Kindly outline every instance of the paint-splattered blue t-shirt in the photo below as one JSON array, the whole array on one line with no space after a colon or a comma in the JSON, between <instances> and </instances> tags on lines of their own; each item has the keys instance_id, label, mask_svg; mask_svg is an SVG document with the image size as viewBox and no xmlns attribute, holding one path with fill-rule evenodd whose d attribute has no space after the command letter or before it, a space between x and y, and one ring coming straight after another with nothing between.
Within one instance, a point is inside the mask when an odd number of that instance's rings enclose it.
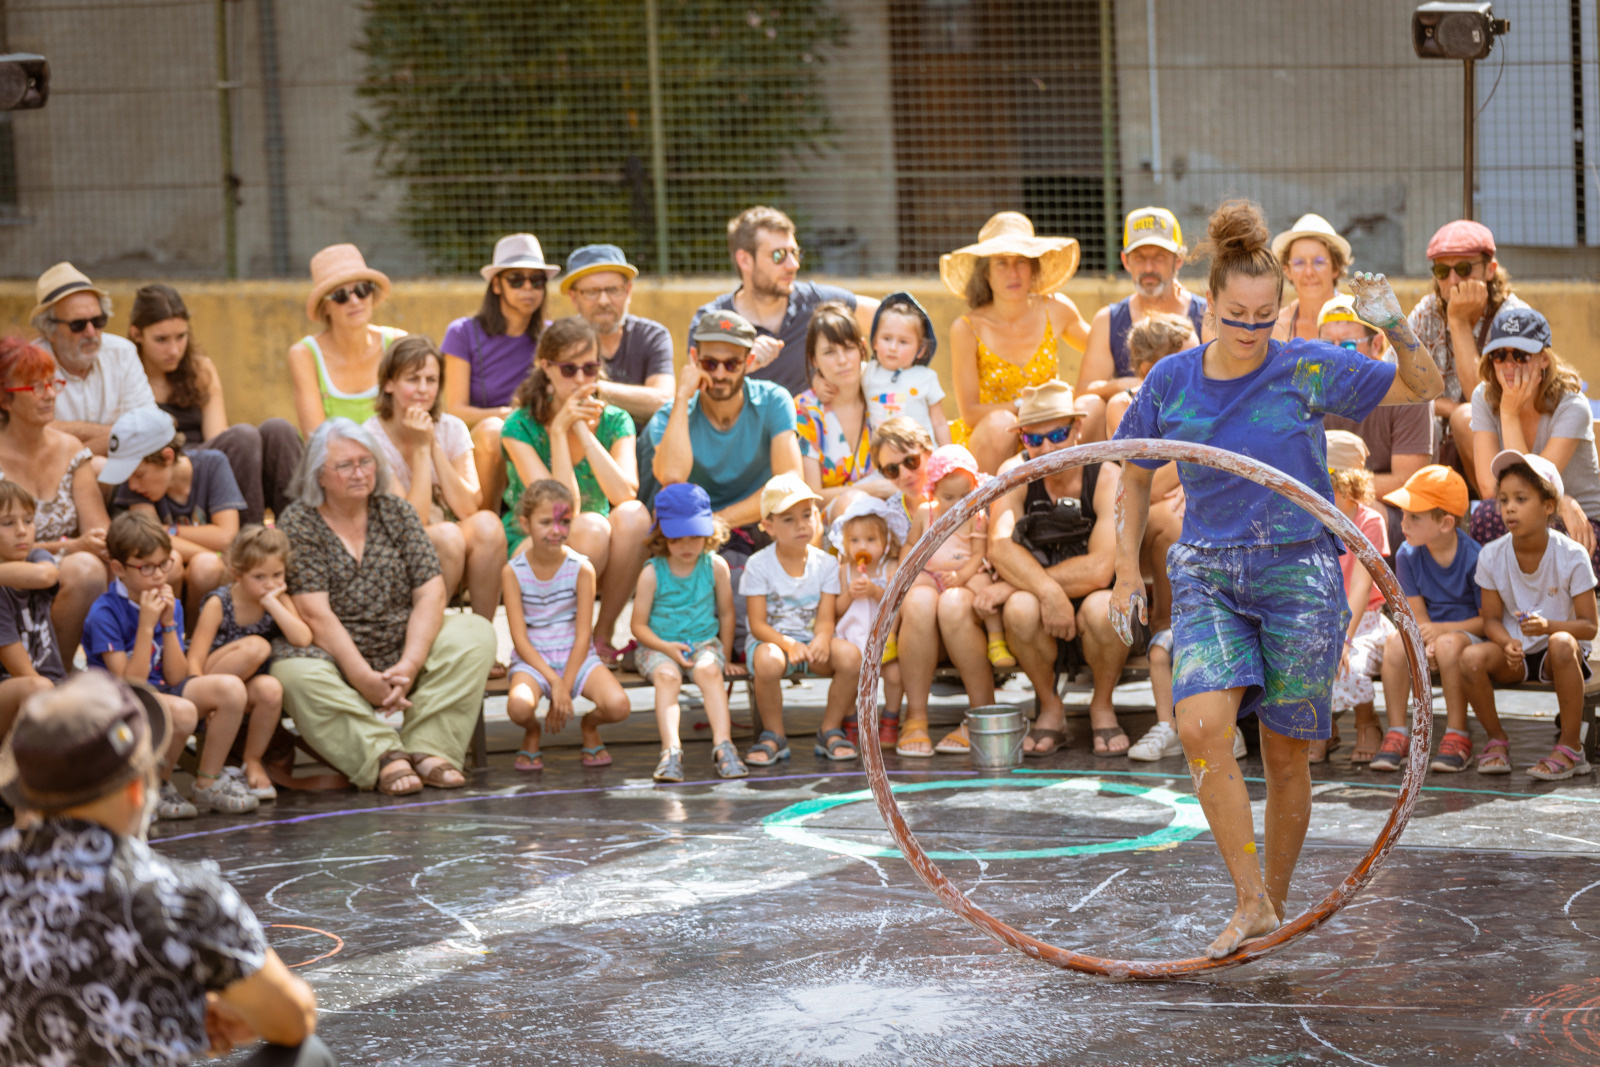
<instances>
[{"instance_id":1,"label":"paint-splattered blue t-shirt","mask_svg":"<svg viewBox=\"0 0 1600 1067\"><path fill-rule=\"evenodd\" d=\"M1204 345L1164 358L1152 368L1119 426L1116 439L1160 438L1206 444L1254 458L1301 481L1332 502L1322 415L1336 414L1359 422L1376 408L1393 383L1396 367L1320 341L1297 339L1286 344L1273 340L1260 368L1234 380L1215 380L1203 376ZM1273 490L1209 467L1180 463L1179 474L1187 498L1181 539L1188 544L1205 547L1296 543L1314 539L1323 533L1321 522ZM1138 460L1140 466L1154 470L1162 462Z\"/></svg>"}]
</instances>

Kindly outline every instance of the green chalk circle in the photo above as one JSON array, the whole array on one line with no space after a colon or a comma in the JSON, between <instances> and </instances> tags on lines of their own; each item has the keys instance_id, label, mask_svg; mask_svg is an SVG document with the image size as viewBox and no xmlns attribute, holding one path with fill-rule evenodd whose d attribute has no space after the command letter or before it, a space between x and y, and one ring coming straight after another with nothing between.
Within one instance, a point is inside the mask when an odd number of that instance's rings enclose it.
<instances>
[{"instance_id":1,"label":"green chalk circle","mask_svg":"<svg viewBox=\"0 0 1600 1067\"><path fill-rule=\"evenodd\" d=\"M998 780L961 780L892 784L894 794L911 794L933 790L1040 788L1050 790L1115 793L1144 799L1170 808L1174 816L1166 826L1138 837L1110 841L1035 849L992 851L929 851L926 855L935 860L1009 860L1091 855L1164 847L1188 841L1209 830L1197 798L1161 787L1078 778L1052 782L1041 778L1021 777ZM827 836L808 828L805 823L835 808L873 800L869 789L801 801L765 817L762 828L769 836L794 844L865 858L899 858L903 855L896 847L883 847Z\"/></svg>"}]
</instances>

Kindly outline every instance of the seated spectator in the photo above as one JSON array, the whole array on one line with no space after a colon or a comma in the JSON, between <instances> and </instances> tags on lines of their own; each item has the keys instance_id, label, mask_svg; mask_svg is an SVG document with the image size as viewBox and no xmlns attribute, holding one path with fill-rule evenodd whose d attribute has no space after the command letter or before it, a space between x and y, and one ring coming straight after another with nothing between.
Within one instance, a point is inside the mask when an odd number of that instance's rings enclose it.
<instances>
[{"instance_id":1,"label":"seated spectator","mask_svg":"<svg viewBox=\"0 0 1600 1067\"><path fill-rule=\"evenodd\" d=\"M276 799L276 792L262 761L281 719L282 685L268 673L273 641L281 639L298 648L310 645L313 635L287 596L286 575L290 550L287 536L278 528L252 525L243 529L224 555L232 582L212 591L205 598L196 621L189 654L191 675L229 674L246 682L248 725L242 756L243 777L248 791L259 800Z\"/></svg>"},{"instance_id":2,"label":"seated spectator","mask_svg":"<svg viewBox=\"0 0 1600 1067\"><path fill-rule=\"evenodd\" d=\"M70 664L78 650L83 624L92 604L107 588L105 536L110 521L89 450L80 439L53 426L57 400L65 382L48 352L13 337L0 341L0 473L28 491L37 502L35 533L37 546L50 552L58 564L60 591L52 607L52 623L57 634L63 663Z\"/></svg>"},{"instance_id":3,"label":"seated spectator","mask_svg":"<svg viewBox=\"0 0 1600 1067\"><path fill-rule=\"evenodd\" d=\"M1285 279L1294 285L1296 297L1281 310L1272 338L1285 342L1297 339L1318 339L1321 329L1320 312L1331 301L1339 297L1338 285L1352 259L1352 250L1348 241L1322 216L1309 212L1300 217L1291 229L1275 236L1271 243L1272 254L1279 260Z\"/></svg>"},{"instance_id":4,"label":"seated spectator","mask_svg":"<svg viewBox=\"0 0 1600 1067\"><path fill-rule=\"evenodd\" d=\"M508 547L515 552L524 536L516 515L524 486L549 477L564 484L578 502L578 514L572 518L571 546L592 564L598 577L599 609L594 631L594 648L607 666L615 666L624 652L613 646L617 621L637 582L651 525L649 510L637 499L639 486L637 449L633 421L624 410L604 403L595 393L601 370L595 332L583 318L573 316L556 321L541 337L536 365L514 396L515 409L504 425L501 445L507 460L504 526Z\"/></svg>"},{"instance_id":5,"label":"seated spectator","mask_svg":"<svg viewBox=\"0 0 1600 1067\"><path fill-rule=\"evenodd\" d=\"M114 486L113 505L118 508L148 514L166 528L175 556L168 583L183 590L187 612L191 618L198 612L200 601L227 578L222 556L241 528L240 516L245 504L224 454L204 448L186 452L182 435L176 431L170 414L150 406L123 415L113 426L110 451L98 479L103 486Z\"/></svg>"},{"instance_id":6,"label":"seated spectator","mask_svg":"<svg viewBox=\"0 0 1600 1067\"><path fill-rule=\"evenodd\" d=\"M127 339L103 332L112 311L110 296L69 263L58 263L38 278L35 305L29 319L39 338L34 343L54 358L64 384L55 397L57 428L78 438L94 455L105 455L111 425L122 413L155 403L134 345Z\"/></svg>"},{"instance_id":7,"label":"seated spectator","mask_svg":"<svg viewBox=\"0 0 1600 1067\"><path fill-rule=\"evenodd\" d=\"M902 513L908 523L927 498L925 464L935 446L927 431L909 417L898 417L887 421L873 433L874 462L879 472L894 488L886 501Z\"/></svg>"},{"instance_id":8,"label":"seated spectator","mask_svg":"<svg viewBox=\"0 0 1600 1067\"><path fill-rule=\"evenodd\" d=\"M990 560L1000 578L1015 590L1006 601L1003 614L1009 645L1039 698L1039 715L1024 744L1024 755L1043 756L1054 752L1065 743L1065 707L1056 692L1056 678L1087 662L1093 677L1090 717L1095 755L1122 755L1130 745L1118 722L1111 696L1129 652L1107 616L1116 552L1114 510L1121 470L1114 464L1089 464L1038 479L1001 497L994 505L990 527ZM1012 459L1003 470L1076 444L1082 416L1066 383L1053 381L1024 390L1017 414L1025 455Z\"/></svg>"},{"instance_id":9,"label":"seated spectator","mask_svg":"<svg viewBox=\"0 0 1600 1067\"><path fill-rule=\"evenodd\" d=\"M1373 492L1380 499L1399 489L1418 470L1434 461L1437 450L1437 425L1431 405L1424 403L1380 406L1359 423L1337 415L1324 415L1324 429L1357 433L1367 447L1366 468L1373 473ZM1320 339L1378 360L1388 360L1390 348L1386 335L1358 317L1351 296L1340 294L1327 301L1318 316ZM1384 504L1388 511L1386 519L1390 553L1401 543L1399 510Z\"/></svg>"},{"instance_id":10,"label":"seated spectator","mask_svg":"<svg viewBox=\"0 0 1600 1067\"><path fill-rule=\"evenodd\" d=\"M862 366L862 384L866 397L868 422L873 433L891 418L910 417L940 446L954 442L943 408L944 389L937 373L929 365L937 349L937 339L930 316L910 292L894 292L885 297L874 314L870 341L874 357Z\"/></svg>"},{"instance_id":11,"label":"seated spectator","mask_svg":"<svg viewBox=\"0 0 1600 1067\"><path fill-rule=\"evenodd\" d=\"M830 527L827 537L839 560L841 590L836 603L836 635L864 653L888 586L896 571L910 527L900 506L865 495L858 497ZM892 631L881 659L885 706L879 721L878 743L885 748L899 745L899 714L904 692ZM853 712L845 716L844 729L850 744L857 745L859 734L858 716Z\"/></svg>"},{"instance_id":12,"label":"seated spectator","mask_svg":"<svg viewBox=\"0 0 1600 1067\"><path fill-rule=\"evenodd\" d=\"M266 1050L245 1065L292 1062L300 1067L323 1067L335 1061L312 1035L316 1020L315 997L268 946L262 927L231 885L211 867L181 865L154 852L144 843L157 763L177 731L154 696L92 671L29 701L0 753L0 793L14 808L31 814L27 826L0 832L0 945L71 945L71 951L44 951L22 965L8 965L4 1034L0 1036L0 1057L9 1063L177 1065L208 1053L219 1055L261 1037L291 1049Z\"/></svg>"},{"instance_id":13,"label":"seated spectator","mask_svg":"<svg viewBox=\"0 0 1600 1067\"><path fill-rule=\"evenodd\" d=\"M804 343L815 308L825 301L839 301L852 311L863 334L867 332L879 302L836 286L796 280L803 256L792 221L778 209L758 205L741 212L728 223L728 248L741 281L739 287L698 308L690 324L691 337L706 316L731 312L751 324L756 332L747 370L752 378L776 382L794 397L810 385L805 371Z\"/></svg>"},{"instance_id":14,"label":"seated spectator","mask_svg":"<svg viewBox=\"0 0 1600 1067\"><path fill-rule=\"evenodd\" d=\"M497 515L485 507L486 500L481 491L471 435L462 420L442 410L441 383L443 356L428 338L416 334L399 340L386 351L378 371L379 393L374 414L363 425L387 460L392 478L391 491L409 501L421 519L439 557L448 596L466 587L474 612L492 620L500 603L500 573L507 559L506 533Z\"/></svg>"},{"instance_id":15,"label":"seated spectator","mask_svg":"<svg viewBox=\"0 0 1600 1067\"><path fill-rule=\"evenodd\" d=\"M690 482L706 489L715 515L730 527L730 536L720 553L729 564L735 590L748 557L769 542L759 525L761 492L774 475L802 470L793 399L780 384L746 377L749 355L758 338L754 326L733 312L701 317L692 335L689 357L680 371L674 405L655 414L638 438L638 466L645 476L640 498L650 503L661 485ZM736 653L742 650L747 631L744 599L736 596Z\"/></svg>"},{"instance_id":16,"label":"seated spectator","mask_svg":"<svg viewBox=\"0 0 1600 1067\"><path fill-rule=\"evenodd\" d=\"M139 289L130 314L129 339L137 348L140 360L157 405L171 416L186 442L215 450L226 456L245 501L242 522L261 523L268 508L275 513L286 505L285 490L303 448L299 433L287 420L271 417L258 426L228 423L222 384L214 363L200 351L192 336L189 312L177 291L165 285L153 284Z\"/></svg>"},{"instance_id":17,"label":"seated spectator","mask_svg":"<svg viewBox=\"0 0 1600 1067\"><path fill-rule=\"evenodd\" d=\"M276 641L272 673L284 688L284 707L310 745L357 787L395 795L417 793L425 786L456 789L466 783L460 769L481 708L483 689L496 649L492 624L477 614L444 615L447 595L436 554L414 509L390 492L388 466L371 435L349 419L333 418L314 432L291 487L295 501L277 521L292 545L286 582L298 614L310 625L314 643L302 649ZM382 717L399 713L403 718L398 731Z\"/></svg>"},{"instance_id":18,"label":"seated spectator","mask_svg":"<svg viewBox=\"0 0 1600 1067\"><path fill-rule=\"evenodd\" d=\"M511 414L514 393L532 369L539 340L548 323L546 302L547 286L561 268L545 262L538 239L532 234L512 234L497 240L491 262L479 271L488 284L478 313L451 321L440 347L446 358L444 376L445 408L471 428L479 480L485 502L499 499L504 490L505 467L498 441L504 422Z\"/></svg>"},{"instance_id":19,"label":"seated spectator","mask_svg":"<svg viewBox=\"0 0 1600 1067\"><path fill-rule=\"evenodd\" d=\"M310 261L312 284L305 306L307 318L323 327L317 334L305 336L289 348L288 361L293 399L300 432L309 437L327 418L344 417L360 423L372 415L378 393L376 378L378 366L386 349L406 332L396 327L372 326L373 310L389 295L391 284L386 275L367 266L360 251L352 244L338 244L320 250Z\"/></svg>"},{"instance_id":20,"label":"seated spectator","mask_svg":"<svg viewBox=\"0 0 1600 1067\"><path fill-rule=\"evenodd\" d=\"M1431 292L1423 296L1409 315L1409 322L1420 343L1431 353L1445 381L1445 393L1431 404L1446 433L1440 448L1440 460L1447 465L1459 466L1470 486L1483 484L1476 471L1472 405L1469 400L1484 377L1480 370L1480 349L1488 339L1493 320L1502 308L1526 308L1526 303L1513 293L1510 275L1497 261L1494 238L1489 228L1473 220L1456 220L1440 228L1431 238L1426 251L1435 280ZM1493 499L1492 489L1484 498Z\"/></svg>"},{"instance_id":21,"label":"seated spectator","mask_svg":"<svg viewBox=\"0 0 1600 1067\"><path fill-rule=\"evenodd\" d=\"M1023 389L1053 380L1059 371L1058 341L1063 338L1080 351L1085 347L1090 329L1073 303L1056 291L1076 272L1079 260L1078 242L1071 238L1036 238L1030 219L1010 211L993 215L979 232L979 242L941 256L940 271L945 286L972 309L951 326L953 391L961 419L951 427L953 442L969 446L984 472L992 474L1019 449L1014 403Z\"/></svg>"},{"instance_id":22,"label":"seated spectator","mask_svg":"<svg viewBox=\"0 0 1600 1067\"><path fill-rule=\"evenodd\" d=\"M874 495L887 495L893 488L882 478L873 478L868 407L862 388L862 369L867 353L861 332L849 308L841 302L825 302L815 309L806 335L805 350L807 378L819 379L830 399L824 402L812 388L795 396L796 432L799 439L804 479L823 501L829 522L847 507L863 483L875 482L878 490Z\"/></svg>"},{"instance_id":23,"label":"seated spectator","mask_svg":"<svg viewBox=\"0 0 1600 1067\"><path fill-rule=\"evenodd\" d=\"M673 398L673 343L670 331L663 324L630 314L629 309L637 268L628 263L621 249L611 244L585 245L569 253L560 290L596 332L604 368L598 394L603 401L626 410L640 427Z\"/></svg>"},{"instance_id":24,"label":"seated spectator","mask_svg":"<svg viewBox=\"0 0 1600 1067\"><path fill-rule=\"evenodd\" d=\"M24 699L65 679L65 670L49 615L58 589L58 567L49 552L36 546L34 539L35 500L26 489L13 481L0 479L0 739L7 733Z\"/></svg>"},{"instance_id":25,"label":"seated spectator","mask_svg":"<svg viewBox=\"0 0 1600 1067\"><path fill-rule=\"evenodd\" d=\"M127 680L146 684L171 701L169 708L181 702L193 707L174 714L175 720L206 724L190 801L196 810L239 815L256 809L260 803L235 779L222 774L245 713L247 698L243 681L233 676L190 677L186 652L183 610L166 581L173 560L172 542L154 517L127 512L112 522L106 540L113 580L109 589L95 602L84 625L83 638L87 664ZM181 807L170 779L164 783L162 801L175 809Z\"/></svg>"},{"instance_id":26,"label":"seated spectator","mask_svg":"<svg viewBox=\"0 0 1600 1067\"><path fill-rule=\"evenodd\" d=\"M1592 414L1576 370L1552 350L1552 333L1544 316L1532 309L1510 307L1497 314L1479 362L1480 382L1471 395L1473 446L1483 499L1472 514L1471 534L1483 546L1505 534L1507 527L1500 515L1489 461L1502 450L1535 453L1549 460L1561 474L1565 491L1556 511L1557 528L1582 546L1600 574L1600 460L1597 456Z\"/></svg>"}]
</instances>

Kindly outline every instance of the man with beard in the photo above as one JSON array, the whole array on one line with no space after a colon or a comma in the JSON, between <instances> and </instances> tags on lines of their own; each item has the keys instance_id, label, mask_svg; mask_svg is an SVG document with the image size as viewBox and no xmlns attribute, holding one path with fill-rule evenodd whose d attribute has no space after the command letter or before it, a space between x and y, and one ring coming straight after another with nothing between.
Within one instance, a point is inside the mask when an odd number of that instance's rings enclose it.
<instances>
[{"instance_id":1,"label":"man with beard","mask_svg":"<svg viewBox=\"0 0 1600 1067\"><path fill-rule=\"evenodd\" d=\"M597 384L599 399L628 411L638 426L643 424L673 397L673 344L670 332L663 324L629 313L633 282L639 270L627 262L623 250L612 244L596 244L577 248L568 257L560 287L578 313L596 330L605 373Z\"/></svg>"},{"instance_id":2,"label":"man with beard","mask_svg":"<svg viewBox=\"0 0 1600 1067\"><path fill-rule=\"evenodd\" d=\"M29 319L41 338L34 343L52 354L66 384L57 394L55 409L56 427L80 439L97 457L106 455L111 425L124 413L140 407L157 406L135 345L125 338L103 332L112 309L109 294L66 261L49 268L36 282L36 305Z\"/></svg>"},{"instance_id":3,"label":"man with beard","mask_svg":"<svg viewBox=\"0 0 1600 1067\"><path fill-rule=\"evenodd\" d=\"M758 335L751 353L749 374L779 383L794 397L810 388L804 352L806 335L814 309L823 302L837 300L851 308L864 336L869 336L878 300L858 296L838 286L796 281L803 255L796 238L794 223L782 212L769 206L754 206L734 217L728 224L728 248L740 277L740 286L699 308L691 324L691 334L705 315L731 310L755 326Z\"/></svg>"},{"instance_id":4,"label":"man with beard","mask_svg":"<svg viewBox=\"0 0 1600 1067\"><path fill-rule=\"evenodd\" d=\"M756 328L734 311L714 311L701 315L692 331L691 344L672 405L659 410L637 437L637 448L641 485L638 499L652 506L656 492L664 485L689 482L705 488L716 518L728 525L732 534L720 553L729 564L736 590L747 558L770 541L760 527L760 497L767 482L778 473L802 473L793 397L780 385L746 376L758 338ZM742 649L747 631L744 598L735 596L736 630L734 649Z\"/></svg>"},{"instance_id":5,"label":"man with beard","mask_svg":"<svg viewBox=\"0 0 1600 1067\"><path fill-rule=\"evenodd\" d=\"M1120 391L1136 387L1139 381L1129 355L1127 336L1134 323L1156 312L1187 316L1194 325L1195 335L1206 341L1210 335L1204 330L1205 298L1189 292L1176 280L1187 253L1179 224L1172 212L1160 207L1141 207L1126 215L1121 262L1136 282L1136 292L1094 314L1075 392L1087 416L1081 437L1085 442L1105 439L1105 401Z\"/></svg>"}]
</instances>

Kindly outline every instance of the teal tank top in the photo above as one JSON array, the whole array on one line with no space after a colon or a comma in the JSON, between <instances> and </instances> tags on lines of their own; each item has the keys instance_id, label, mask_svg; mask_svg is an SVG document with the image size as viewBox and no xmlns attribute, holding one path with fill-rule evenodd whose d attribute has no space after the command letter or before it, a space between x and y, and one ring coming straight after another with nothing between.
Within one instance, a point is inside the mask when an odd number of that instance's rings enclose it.
<instances>
[{"instance_id":1,"label":"teal tank top","mask_svg":"<svg viewBox=\"0 0 1600 1067\"><path fill-rule=\"evenodd\" d=\"M710 554L704 552L687 578L680 578L672 573L668 559L660 556L652 557L649 564L655 569L656 589L648 622L652 631L664 640L696 644L718 638L720 630L716 607L715 578Z\"/></svg>"}]
</instances>

